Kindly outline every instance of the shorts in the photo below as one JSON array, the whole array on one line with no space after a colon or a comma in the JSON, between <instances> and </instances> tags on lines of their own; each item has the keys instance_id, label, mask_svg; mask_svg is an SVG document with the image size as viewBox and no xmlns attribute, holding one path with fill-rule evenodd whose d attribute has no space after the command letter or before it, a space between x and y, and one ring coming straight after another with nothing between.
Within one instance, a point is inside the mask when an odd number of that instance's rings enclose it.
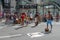
<instances>
[{"instance_id":1,"label":"shorts","mask_svg":"<svg viewBox=\"0 0 60 40\"><path fill-rule=\"evenodd\" d=\"M33 20L33 18L30 18L30 20Z\"/></svg>"},{"instance_id":2,"label":"shorts","mask_svg":"<svg viewBox=\"0 0 60 40\"><path fill-rule=\"evenodd\" d=\"M27 24L30 22L26 21L26 25Z\"/></svg>"},{"instance_id":3,"label":"shorts","mask_svg":"<svg viewBox=\"0 0 60 40\"><path fill-rule=\"evenodd\" d=\"M52 25L52 20L47 20L47 26L48 24Z\"/></svg>"}]
</instances>

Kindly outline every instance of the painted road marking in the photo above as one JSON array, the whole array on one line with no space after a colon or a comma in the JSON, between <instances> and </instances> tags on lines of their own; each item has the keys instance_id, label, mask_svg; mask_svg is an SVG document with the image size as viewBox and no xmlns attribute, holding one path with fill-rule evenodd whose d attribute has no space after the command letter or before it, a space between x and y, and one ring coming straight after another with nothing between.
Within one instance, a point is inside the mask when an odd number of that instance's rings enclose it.
<instances>
[{"instance_id":1,"label":"painted road marking","mask_svg":"<svg viewBox=\"0 0 60 40\"><path fill-rule=\"evenodd\" d=\"M0 25L0 29L2 29L8 26L9 25Z\"/></svg>"},{"instance_id":2,"label":"painted road marking","mask_svg":"<svg viewBox=\"0 0 60 40\"><path fill-rule=\"evenodd\" d=\"M21 36L23 34L16 34L16 35L4 36L0 36L0 40L2 38L8 38L12 37Z\"/></svg>"},{"instance_id":3,"label":"painted road marking","mask_svg":"<svg viewBox=\"0 0 60 40\"><path fill-rule=\"evenodd\" d=\"M1 29L5 27L0 27L0 29Z\"/></svg>"},{"instance_id":4,"label":"painted road marking","mask_svg":"<svg viewBox=\"0 0 60 40\"><path fill-rule=\"evenodd\" d=\"M5 20L1 20L0 23L6 22L5 21Z\"/></svg>"},{"instance_id":5,"label":"painted road marking","mask_svg":"<svg viewBox=\"0 0 60 40\"><path fill-rule=\"evenodd\" d=\"M2 20L2 22L5 22L7 20Z\"/></svg>"},{"instance_id":6,"label":"painted road marking","mask_svg":"<svg viewBox=\"0 0 60 40\"><path fill-rule=\"evenodd\" d=\"M31 38L40 37L44 36L44 34L40 32L36 32L34 33L28 33L27 35L31 37Z\"/></svg>"},{"instance_id":7,"label":"painted road marking","mask_svg":"<svg viewBox=\"0 0 60 40\"><path fill-rule=\"evenodd\" d=\"M16 28L22 27L18 25L15 25L11 27Z\"/></svg>"}]
</instances>

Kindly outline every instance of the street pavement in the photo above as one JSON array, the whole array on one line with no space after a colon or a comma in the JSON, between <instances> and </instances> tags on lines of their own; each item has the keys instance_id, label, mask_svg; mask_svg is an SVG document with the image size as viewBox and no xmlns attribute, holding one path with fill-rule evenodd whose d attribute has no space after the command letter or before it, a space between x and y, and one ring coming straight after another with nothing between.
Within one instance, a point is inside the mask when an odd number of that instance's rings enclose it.
<instances>
[{"instance_id":1,"label":"street pavement","mask_svg":"<svg viewBox=\"0 0 60 40\"><path fill-rule=\"evenodd\" d=\"M31 27L34 26L34 23L29 24L27 27L20 28L19 27L23 27L19 24L14 25L10 24L5 24L4 22L2 23L1 21L0 26L0 40L60 40L60 22L53 22L53 29L51 33L46 34L45 35L44 30L46 27L46 23L43 22L41 23L37 26L33 28ZM20 29L16 30L14 29L18 28ZM50 27L49 26L49 28L50 28Z\"/></svg>"}]
</instances>

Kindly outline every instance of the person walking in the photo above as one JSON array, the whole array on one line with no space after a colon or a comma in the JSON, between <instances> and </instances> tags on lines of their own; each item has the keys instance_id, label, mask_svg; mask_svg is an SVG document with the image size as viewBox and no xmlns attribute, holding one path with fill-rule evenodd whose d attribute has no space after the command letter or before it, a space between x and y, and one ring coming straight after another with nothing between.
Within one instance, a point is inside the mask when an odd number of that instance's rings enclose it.
<instances>
[{"instance_id":1,"label":"person walking","mask_svg":"<svg viewBox=\"0 0 60 40\"><path fill-rule=\"evenodd\" d=\"M51 26L51 30L49 31L52 31L52 22L53 18L51 14L50 15L50 11L48 11L48 14L46 16L47 22L47 26L46 31L48 29L49 30L48 26L50 25Z\"/></svg>"},{"instance_id":2,"label":"person walking","mask_svg":"<svg viewBox=\"0 0 60 40\"><path fill-rule=\"evenodd\" d=\"M36 13L34 19L35 17L35 25L32 27L36 27L39 23L41 21L41 17L38 12Z\"/></svg>"}]
</instances>

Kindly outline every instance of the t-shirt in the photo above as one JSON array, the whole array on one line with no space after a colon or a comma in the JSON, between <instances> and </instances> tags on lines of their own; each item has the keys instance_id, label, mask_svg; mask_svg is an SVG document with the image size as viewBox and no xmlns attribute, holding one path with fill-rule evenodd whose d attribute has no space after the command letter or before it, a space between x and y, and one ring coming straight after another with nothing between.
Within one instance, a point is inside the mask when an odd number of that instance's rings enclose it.
<instances>
[{"instance_id":1,"label":"t-shirt","mask_svg":"<svg viewBox=\"0 0 60 40\"><path fill-rule=\"evenodd\" d=\"M33 16L34 15L30 14L30 18L33 18Z\"/></svg>"},{"instance_id":2,"label":"t-shirt","mask_svg":"<svg viewBox=\"0 0 60 40\"><path fill-rule=\"evenodd\" d=\"M16 15L14 15L14 19L16 19Z\"/></svg>"},{"instance_id":3,"label":"t-shirt","mask_svg":"<svg viewBox=\"0 0 60 40\"><path fill-rule=\"evenodd\" d=\"M25 17L25 15L22 15L21 18L24 19Z\"/></svg>"}]
</instances>

